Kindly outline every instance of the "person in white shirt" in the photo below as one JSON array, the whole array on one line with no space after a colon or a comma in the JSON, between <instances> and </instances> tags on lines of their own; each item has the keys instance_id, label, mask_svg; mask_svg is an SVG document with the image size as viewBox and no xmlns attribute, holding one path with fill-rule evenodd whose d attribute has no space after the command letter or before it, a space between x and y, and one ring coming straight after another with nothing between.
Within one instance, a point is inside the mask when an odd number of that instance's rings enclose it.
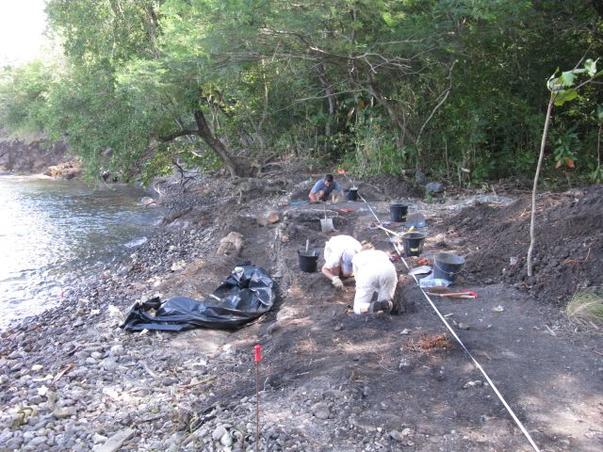
<instances>
[{"instance_id":1,"label":"person in white shirt","mask_svg":"<svg viewBox=\"0 0 603 452\"><path fill-rule=\"evenodd\" d=\"M398 279L397 273L394 264L392 263L388 254L382 251L373 249L367 249L359 252L352 259L353 272L356 282L356 289L353 306L354 313L361 314L380 311L391 312ZM377 300L372 302L373 296L377 292Z\"/></svg>"},{"instance_id":2,"label":"person in white shirt","mask_svg":"<svg viewBox=\"0 0 603 452\"><path fill-rule=\"evenodd\" d=\"M351 276L353 272L352 263L352 259L362 248L362 244L352 237L347 235L337 235L328 240L325 246L324 253L325 263L321 270L326 277L331 280L332 285L338 289L343 289L343 284L341 277Z\"/></svg>"}]
</instances>

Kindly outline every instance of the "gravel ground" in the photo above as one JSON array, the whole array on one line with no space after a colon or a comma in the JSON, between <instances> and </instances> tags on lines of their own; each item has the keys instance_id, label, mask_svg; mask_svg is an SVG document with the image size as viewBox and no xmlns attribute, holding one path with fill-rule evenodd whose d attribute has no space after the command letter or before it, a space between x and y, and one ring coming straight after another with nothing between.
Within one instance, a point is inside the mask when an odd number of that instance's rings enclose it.
<instances>
[{"instance_id":1,"label":"gravel ground","mask_svg":"<svg viewBox=\"0 0 603 452\"><path fill-rule=\"evenodd\" d=\"M297 272L297 252L309 237L313 246L320 248L328 237L318 230L323 208L287 203L308 188L310 181L300 178L245 180L234 183L221 179L207 179L189 185L184 195L164 185L164 205L172 207L159 231L123 261L66 292L60 306L14 325L0 335L0 450L160 450L253 451L256 445L256 383L252 352L255 343L263 344L265 358L260 367L260 450L372 451L391 450L531 450L484 379L450 337L416 288L409 287L403 292L409 309L401 316L377 315L359 318L351 314L352 286L336 293L321 275ZM600 354L600 336L574 331L554 307L543 306L505 283L471 285L480 295L479 302L441 301L439 305L515 409L543 450L599 450L602 444L603 364ZM132 303L156 295L201 296L212 291L240 260L248 260L267 269L278 283L279 299L275 310L239 331L194 330L176 334L161 332L125 333L119 326ZM328 207L339 230L388 246L370 226L372 217L361 202ZM411 209L424 212L432 224L443 224L462 207L486 198L473 197L434 205L410 199ZM221 239L234 230L245 238L240 256L217 254ZM426 256L444 247L455 249L455 240L434 232L426 242ZM377 214L386 215L388 205L375 195ZM507 206L507 200L497 197L486 200Z\"/></svg>"}]
</instances>

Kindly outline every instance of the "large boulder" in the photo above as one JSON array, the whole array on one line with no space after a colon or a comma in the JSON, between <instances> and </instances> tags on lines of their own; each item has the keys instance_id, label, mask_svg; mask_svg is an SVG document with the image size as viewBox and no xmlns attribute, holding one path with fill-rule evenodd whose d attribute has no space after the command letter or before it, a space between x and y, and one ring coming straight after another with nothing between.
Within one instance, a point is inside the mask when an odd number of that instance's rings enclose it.
<instances>
[{"instance_id":1,"label":"large boulder","mask_svg":"<svg viewBox=\"0 0 603 452\"><path fill-rule=\"evenodd\" d=\"M46 170L44 174L55 178L72 179L81 175L82 171L79 162L73 161L68 161L60 164L51 166Z\"/></svg>"}]
</instances>

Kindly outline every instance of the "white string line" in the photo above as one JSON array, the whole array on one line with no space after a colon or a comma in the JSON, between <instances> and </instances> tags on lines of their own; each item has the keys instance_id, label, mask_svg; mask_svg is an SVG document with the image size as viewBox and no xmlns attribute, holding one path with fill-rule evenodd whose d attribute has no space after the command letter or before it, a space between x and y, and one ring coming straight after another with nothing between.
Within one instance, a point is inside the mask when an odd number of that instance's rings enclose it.
<instances>
[{"instance_id":1,"label":"white string line","mask_svg":"<svg viewBox=\"0 0 603 452\"><path fill-rule=\"evenodd\" d=\"M450 332L479 371L480 371L515 422L536 452L540 452L540 450L525 427L515 414L494 383L479 363L464 344L427 294L420 285L417 278L413 273L412 277L420 290L440 319ZM403 256L398 244L392 240L393 247L408 270L411 270ZM359 195L381 227L382 224L368 202L360 195ZM384 230L388 237L393 235Z\"/></svg>"}]
</instances>

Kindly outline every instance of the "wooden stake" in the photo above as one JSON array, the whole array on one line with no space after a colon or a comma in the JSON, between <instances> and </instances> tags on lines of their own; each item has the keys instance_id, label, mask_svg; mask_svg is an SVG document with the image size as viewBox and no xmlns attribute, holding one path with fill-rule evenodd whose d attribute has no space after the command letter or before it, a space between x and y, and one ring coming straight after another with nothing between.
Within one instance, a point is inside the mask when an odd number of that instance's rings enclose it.
<instances>
[{"instance_id":1,"label":"wooden stake","mask_svg":"<svg viewBox=\"0 0 603 452\"><path fill-rule=\"evenodd\" d=\"M262 358L261 351L261 345L256 344L254 348L254 356L256 371L256 436L255 451L258 452L259 450L259 439L260 429L259 394L259 364Z\"/></svg>"}]
</instances>

